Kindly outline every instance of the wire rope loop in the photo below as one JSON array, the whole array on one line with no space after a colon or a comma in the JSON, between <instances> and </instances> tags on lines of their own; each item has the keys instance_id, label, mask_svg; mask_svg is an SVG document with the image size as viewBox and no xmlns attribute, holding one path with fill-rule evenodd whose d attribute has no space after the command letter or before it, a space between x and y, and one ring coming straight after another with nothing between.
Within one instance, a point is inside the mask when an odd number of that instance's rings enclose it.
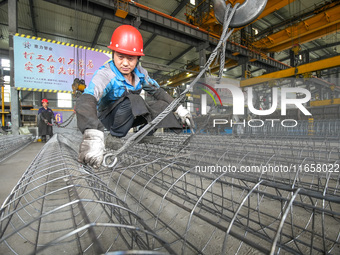
<instances>
[{"instance_id":1,"label":"wire rope loop","mask_svg":"<svg viewBox=\"0 0 340 255\"><path fill-rule=\"evenodd\" d=\"M105 155L104 156L102 164L105 168L106 167L111 168L115 166L118 160L116 156L112 153L108 153ZM106 161L110 158L114 157L113 161L110 163Z\"/></svg>"}]
</instances>

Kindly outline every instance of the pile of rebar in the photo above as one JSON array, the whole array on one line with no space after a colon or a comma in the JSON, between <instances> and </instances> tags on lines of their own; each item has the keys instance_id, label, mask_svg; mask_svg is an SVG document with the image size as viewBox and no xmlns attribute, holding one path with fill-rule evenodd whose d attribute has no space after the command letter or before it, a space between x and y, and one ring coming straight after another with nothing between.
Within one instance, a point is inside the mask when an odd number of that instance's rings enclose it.
<instances>
[{"instance_id":1,"label":"pile of rebar","mask_svg":"<svg viewBox=\"0 0 340 255\"><path fill-rule=\"evenodd\" d=\"M241 134L269 136L278 136L278 138L285 136L299 136L301 139L301 136L314 137L334 137L339 139L340 135L340 120L317 120L312 119L308 120L301 120L297 121L293 120L282 120L284 121L276 120L263 120L251 121L252 123L245 122L245 126L241 121L233 130L235 134L241 133ZM256 125L261 127L252 127L249 125L256 126Z\"/></svg>"},{"instance_id":2,"label":"pile of rebar","mask_svg":"<svg viewBox=\"0 0 340 255\"><path fill-rule=\"evenodd\" d=\"M171 243L177 254L219 254L252 253L256 250L265 253L332 253L337 254L340 250L339 244L340 222L339 172L340 144L339 140L318 139L290 139L286 137L274 140L259 138L237 138L230 136L195 136L186 147L181 144L186 137L164 136L162 145L139 145L125 155L110 177L110 185L118 196L123 197L131 209L149 221L158 235Z\"/></svg>"},{"instance_id":3,"label":"pile of rebar","mask_svg":"<svg viewBox=\"0 0 340 255\"><path fill-rule=\"evenodd\" d=\"M90 254L101 254L113 250L126 250L141 249L150 250L152 245L158 246L160 251L172 252L170 248L166 250L167 244L153 233L136 214L129 209L121 198L117 197L89 167L84 167L77 162L77 147L75 142L60 135L55 135L43 148L29 167L1 208L0 229L1 236L0 243L0 254L31 254L41 253L56 254L80 254L86 252ZM67 137L74 139L74 135Z\"/></svg>"},{"instance_id":4,"label":"pile of rebar","mask_svg":"<svg viewBox=\"0 0 340 255\"><path fill-rule=\"evenodd\" d=\"M0 138L0 162L6 159L10 156L14 154L32 142L33 138L32 135L1 135Z\"/></svg>"},{"instance_id":5,"label":"pile of rebar","mask_svg":"<svg viewBox=\"0 0 340 255\"><path fill-rule=\"evenodd\" d=\"M195 120L197 131L202 134L216 135L217 134L227 134L227 131L231 131L235 135L246 135L268 137L278 137L279 140L284 136L290 136L301 137L305 136L308 138L312 137L326 138L324 137L339 139L340 137L340 120L335 119L333 120L316 120L312 119L308 120L301 120L297 121L292 119L288 119L282 120L269 118L264 120L260 119L256 119L246 120L244 119L236 121L227 120L224 114L216 114L214 115L197 117Z\"/></svg>"},{"instance_id":6,"label":"pile of rebar","mask_svg":"<svg viewBox=\"0 0 340 255\"><path fill-rule=\"evenodd\" d=\"M158 144L138 144L120 156L118 162L113 169L99 169L95 171L77 162L77 152L81 136L73 135L56 135L46 144L27 170L1 208L0 229L0 253L29 254L59 254L63 252L69 254L100 254L117 251L128 251L132 254L233 254L258 253L281 254L316 254L323 253L338 254L340 250L340 212L339 175L340 141L336 139L318 138L312 137L308 139L284 137L272 139L267 138L201 135L190 137L186 135L160 135Z\"/></svg>"}]
</instances>

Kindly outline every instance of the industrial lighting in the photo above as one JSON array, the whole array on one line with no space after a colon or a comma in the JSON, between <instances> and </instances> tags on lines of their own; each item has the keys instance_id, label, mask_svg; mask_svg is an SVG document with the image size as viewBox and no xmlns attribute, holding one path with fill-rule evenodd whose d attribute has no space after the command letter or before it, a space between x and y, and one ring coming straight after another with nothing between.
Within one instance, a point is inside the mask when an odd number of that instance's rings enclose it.
<instances>
[{"instance_id":1,"label":"industrial lighting","mask_svg":"<svg viewBox=\"0 0 340 255\"><path fill-rule=\"evenodd\" d=\"M258 29L254 28L252 28L254 32L255 36L256 35L259 33Z\"/></svg>"},{"instance_id":2,"label":"industrial lighting","mask_svg":"<svg viewBox=\"0 0 340 255\"><path fill-rule=\"evenodd\" d=\"M187 72L186 74L189 75L191 73Z\"/></svg>"}]
</instances>

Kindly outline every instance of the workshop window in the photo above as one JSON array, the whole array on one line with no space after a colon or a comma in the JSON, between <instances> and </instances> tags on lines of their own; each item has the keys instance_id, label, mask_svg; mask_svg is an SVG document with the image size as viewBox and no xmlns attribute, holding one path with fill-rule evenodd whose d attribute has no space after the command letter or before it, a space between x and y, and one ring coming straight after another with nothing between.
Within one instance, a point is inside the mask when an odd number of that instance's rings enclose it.
<instances>
[{"instance_id":1,"label":"workshop window","mask_svg":"<svg viewBox=\"0 0 340 255\"><path fill-rule=\"evenodd\" d=\"M10 76L8 75L4 75L4 99L5 103L9 103L10 101ZM10 63L9 59L1 59L1 67L2 67L4 71L10 71Z\"/></svg>"},{"instance_id":2,"label":"workshop window","mask_svg":"<svg viewBox=\"0 0 340 255\"><path fill-rule=\"evenodd\" d=\"M58 107L61 108L72 108L72 94L70 93L58 93L57 95L58 103Z\"/></svg>"},{"instance_id":3,"label":"workshop window","mask_svg":"<svg viewBox=\"0 0 340 255\"><path fill-rule=\"evenodd\" d=\"M11 92L10 85L6 85L4 87L4 102L7 103L11 102ZM5 84L6 84L6 79L7 79L5 75ZM9 81L9 76L7 76L8 78Z\"/></svg>"},{"instance_id":4,"label":"workshop window","mask_svg":"<svg viewBox=\"0 0 340 255\"><path fill-rule=\"evenodd\" d=\"M4 69L5 70L10 70L10 60L8 59L1 59L1 65Z\"/></svg>"}]
</instances>

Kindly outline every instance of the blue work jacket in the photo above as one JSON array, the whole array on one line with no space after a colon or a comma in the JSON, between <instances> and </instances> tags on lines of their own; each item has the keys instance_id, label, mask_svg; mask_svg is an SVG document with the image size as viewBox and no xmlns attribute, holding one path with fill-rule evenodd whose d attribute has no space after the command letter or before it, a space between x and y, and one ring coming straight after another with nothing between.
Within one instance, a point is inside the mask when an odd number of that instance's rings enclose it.
<instances>
[{"instance_id":1,"label":"blue work jacket","mask_svg":"<svg viewBox=\"0 0 340 255\"><path fill-rule=\"evenodd\" d=\"M103 111L107 108L113 104L120 98L131 92L139 94L142 89L153 95L159 87L158 83L154 80L149 77L147 71L138 64L134 71L133 71L135 86L129 84L125 78L120 72L117 68L112 60L100 67L95 73L91 80L89 86L85 89L84 94L88 94L92 95L96 98L97 102L97 109L99 113Z\"/></svg>"}]
</instances>

